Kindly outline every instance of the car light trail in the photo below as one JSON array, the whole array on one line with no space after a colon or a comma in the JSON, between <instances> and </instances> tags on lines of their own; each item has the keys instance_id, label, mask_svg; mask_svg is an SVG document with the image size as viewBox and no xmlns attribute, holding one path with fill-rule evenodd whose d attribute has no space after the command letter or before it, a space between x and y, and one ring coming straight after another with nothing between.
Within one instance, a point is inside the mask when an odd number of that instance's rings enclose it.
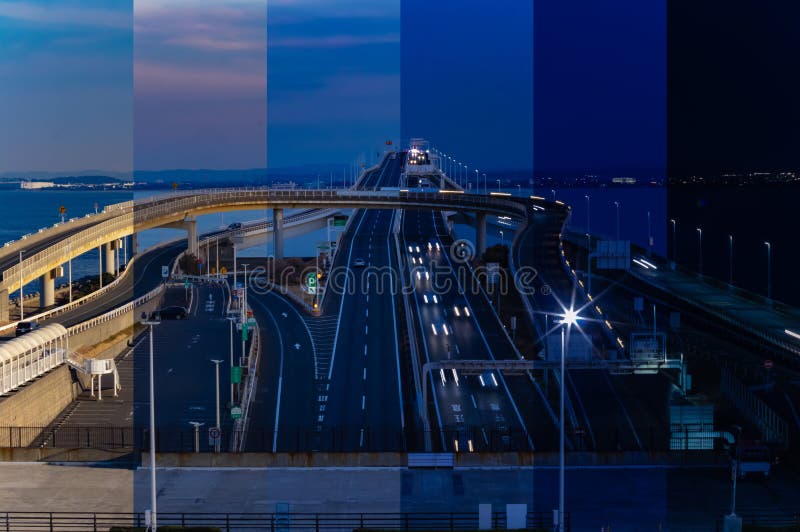
<instances>
[{"instance_id":1,"label":"car light trail","mask_svg":"<svg viewBox=\"0 0 800 532\"><path fill-rule=\"evenodd\" d=\"M493 373L490 373L491 378L495 387L499 386L498 385L498 383Z\"/></svg>"},{"instance_id":2,"label":"car light trail","mask_svg":"<svg viewBox=\"0 0 800 532\"><path fill-rule=\"evenodd\" d=\"M435 324L431 324L431 328L434 335L438 335L438 333Z\"/></svg>"},{"instance_id":3,"label":"car light trail","mask_svg":"<svg viewBox=\"0 0 800 532\"><path fill-rule=\"evenodd\" d=\"M459 380L456 369L454 368L453 367L452 372L456 386L459 386Z\"/></svg>"}]
</instances>

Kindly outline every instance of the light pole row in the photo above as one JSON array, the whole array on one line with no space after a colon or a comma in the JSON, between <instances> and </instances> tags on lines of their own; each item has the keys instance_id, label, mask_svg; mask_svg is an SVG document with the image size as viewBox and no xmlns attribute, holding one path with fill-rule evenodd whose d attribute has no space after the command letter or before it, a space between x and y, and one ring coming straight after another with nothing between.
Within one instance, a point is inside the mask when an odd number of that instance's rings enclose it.
<instances>
[{"instance_id":1,"label":"light pole row","mask_svg":"<svg viewBox=\"0 0 800 532\"><path fill-rule=\"evenodd\" d=\"M770 241L763 241L766 251L766 297L771 303L772 297L772 245ZM731 288L733 287L734 256L734 236L728 233L728 283ZM702 277L703 273L703 231L702 227L696 227L698 250L698 267L697 265L698 276ZM677 219L669 219L672 230L672 261L674 265L677 261Z\"/></svg>"}]
</instances>

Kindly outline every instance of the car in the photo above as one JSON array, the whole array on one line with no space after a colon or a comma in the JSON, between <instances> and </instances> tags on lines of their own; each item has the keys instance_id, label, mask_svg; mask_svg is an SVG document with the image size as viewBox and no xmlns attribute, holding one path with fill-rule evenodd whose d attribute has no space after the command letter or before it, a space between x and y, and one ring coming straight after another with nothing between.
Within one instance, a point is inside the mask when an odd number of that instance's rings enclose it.
<instances>
[{"instance_id":1,"label":"car","mask_svg":"<svg viewBox=\"0 0 800 532\"><path fill-rule=\"evenodd\" d=\"M20 336L32 331L38 329L38 324L33 321L22 321L17 324L15 331L15 336Z\"/></svg>"},{"instance_id":2,"label":"car","mask_svg":"<svg viewBox=\"0 0 800 532\"><path fill-rule=\"evenodd\" d=\"M188 313L186 308L181 306L170 306L162 308L159 312L159 315L162 320L166 320L173 319L178 320L187 318Z\"/></svg>"},{"instance_id":3,"label":"car","mask_svg":"<svg viewBox=\"0 0 800 532\"><path fill-rule=\"evenodd\" d=\"M238 222L236 222L228 225L228 229L231 230L238 230L242 228L242 223Z\"/></svg>"},{"instance_id":4,"label":"car","mask_svg":"<svg viewBox=\"0 0 800 532\"><path fill-rule=\"evenodd\" d=\"M353 263L354 266L357 267L364 267L366 264L363 258L356 258Z\"/></svg>"}]
</instances>

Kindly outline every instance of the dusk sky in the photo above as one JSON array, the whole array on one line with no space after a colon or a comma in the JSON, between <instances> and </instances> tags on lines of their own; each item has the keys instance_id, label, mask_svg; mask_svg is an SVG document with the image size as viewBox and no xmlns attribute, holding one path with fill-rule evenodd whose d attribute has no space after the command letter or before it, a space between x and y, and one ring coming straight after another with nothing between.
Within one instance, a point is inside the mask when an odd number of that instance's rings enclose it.
<instances>
[{"instance_id":1,"label":"dusk sky","mask_svg":"<svg viewBox=\"0 0 800 532\"><path fill-rule=\"evenodd\" d=\"M454 1L392 0L234 0L222 3L211 0L73 0L57 2L0 0L0 72L2 76L0 118L4 124L0 149L0 170L148 170L178 168L234 169L349 162L380 150L387 138L405 145L410 136L421 136L475 168L597 171L612 168L665 168L665 17L663 6L619 0L599 5L583 0L578 7L504 0L487 9L484 0Z\"/></svg>"},{"instance_id":2,"label":"dusk sky","mask_svg":"<svg viewBox=\"0 0 800 532\"><path fill-rule=\"evenodd\" d=\"M0 172L38 170L66 172L80 170L130 171L132 167L132 97L133 93L132 74L133 25L131 0L60 0L56 2L37 0L14 1L0 0L0 125Z\"/></svg>"}]
</instances>

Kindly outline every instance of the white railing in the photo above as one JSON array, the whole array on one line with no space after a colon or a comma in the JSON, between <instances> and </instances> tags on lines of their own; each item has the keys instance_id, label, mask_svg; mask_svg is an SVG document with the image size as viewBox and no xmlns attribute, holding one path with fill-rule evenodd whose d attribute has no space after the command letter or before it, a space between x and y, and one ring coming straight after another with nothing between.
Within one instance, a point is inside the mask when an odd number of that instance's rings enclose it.
<instances>
[{"instance_id":1,"label":"white railing","mask_svg":"<svg viewBox=\"0 0 800 532\"><path fill-rule=\"evenodd\" d=\"M131 312L137 307L159 296L164 289L164 284L160 284L146 294L126 304L101 315L68 328L69 336L73 336L114 319L126 313Z\"/></svg>"},{"instance_id":2,"label":"white railing","mask_svg":"<svg viewBox=\"0 0 800 532\"><path fill-rule=\"evenodd\" d=\"M136 257L131 257L121 275L109 283L95 291L64 305L28 317L24 321L38 321L60 315L97 299L116 286L126 277L129 271L133 271L131 267ZM15 328L19 321L17 321L0 327L0 332Z\"/></svg>"},{"instance_id":3,"label":"white railing","mask_svg":"<svg viewBox=\"0 0 800 532\"><path fill-rule=\"evenodd\" d=\"M132 211L128 206L115 209L120 214L69 236L66 254L63 245L50 247L34 254L4 271L1 289L12 290L20 280L20 274L24 282L60 265L70 256L75 256L137 231L160 225L182 218L188 213L210 211L222 206L247 208L266 205L298 207L302 205L313 206L321 204L338 207L364 207L387 208L421 207L434 210L476 210L493 214L502 214L520 218L527 217L526 200L471 194L441 194L437 192L355 191L349 189L321 190L275 190L264 188L235 188L231 189L208 189L158 197L136 203ZM65 228L71 224L62 224Z\"/></svg>"}]
</instances>

